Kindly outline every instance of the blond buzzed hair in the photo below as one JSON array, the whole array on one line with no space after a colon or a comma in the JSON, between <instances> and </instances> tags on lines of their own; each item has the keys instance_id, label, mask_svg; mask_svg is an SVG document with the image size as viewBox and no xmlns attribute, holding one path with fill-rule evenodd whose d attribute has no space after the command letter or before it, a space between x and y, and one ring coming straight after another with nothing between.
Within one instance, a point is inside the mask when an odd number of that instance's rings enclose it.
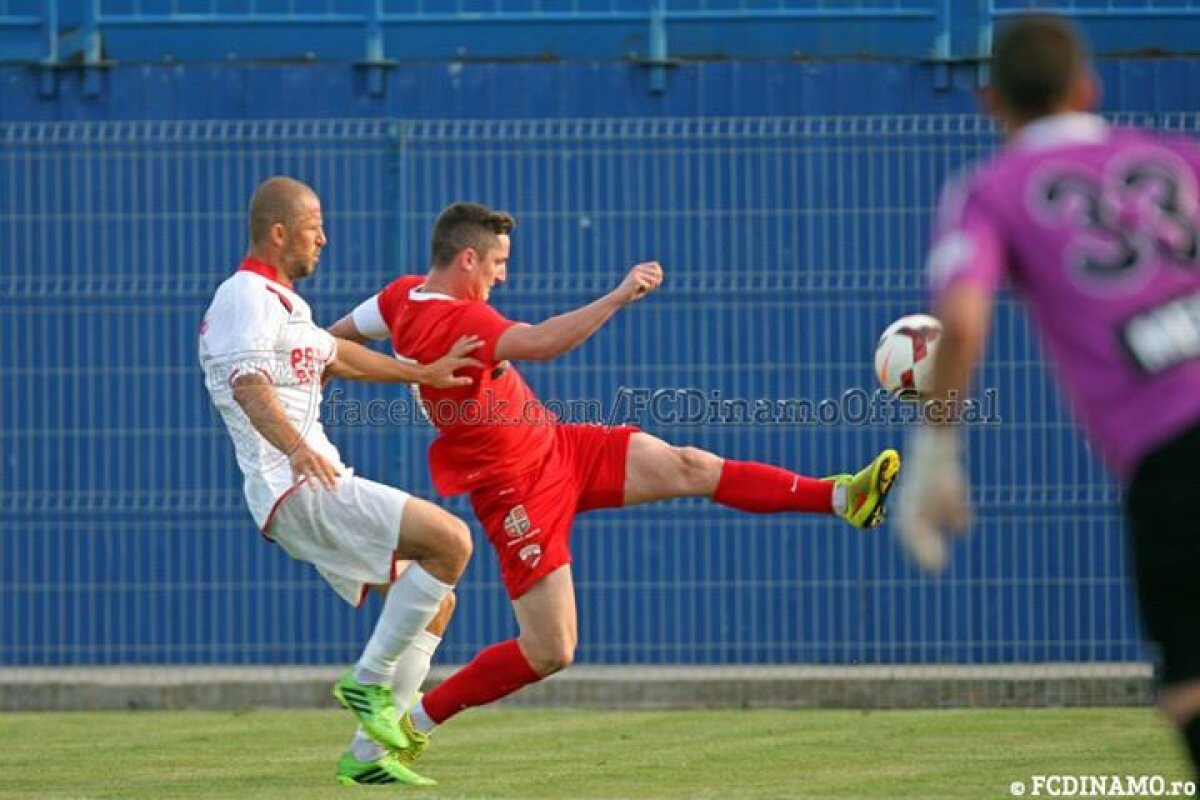
<instances>
[{"instance_id":1,"label":"blond buzzed hair","mask_svg":"<svg viewBox=\"0 0 1200 800\"><path fill-rule=\"evenodd\" d=\"M286 176L274 176L262 182L255 191L251 200L249 214L249 232L250 240L253 245L260 245L267 240L271 227L278 222L288 227L300 212L304 200L310 197L317 198L316 192L305 183Z\"/></svg>"}]
</instances>

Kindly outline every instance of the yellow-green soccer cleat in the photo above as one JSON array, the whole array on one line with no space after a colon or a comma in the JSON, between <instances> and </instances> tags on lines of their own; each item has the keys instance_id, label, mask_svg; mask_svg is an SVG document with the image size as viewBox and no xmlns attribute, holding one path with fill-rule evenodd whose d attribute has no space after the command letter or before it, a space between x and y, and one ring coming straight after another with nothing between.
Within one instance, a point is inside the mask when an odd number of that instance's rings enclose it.
<instances>
[{"instance_id":1,"label":"yellow-green soccer cleat","mask_svg":"<svg viewBox=\"0 0 1200 800\"><path fill-rule=\"evenodd\" d=\"M828 477L837 484L844 486L846 506L841 515L848 523L859 529L869 529L878 526L885 517L885 502L899 472L901 462L899 454L892 448L883 451L866 467L854 475L837 475Z\"/></svg>"},{"instance_id":2,"label":"yellow-green soccer cleat","mask_svg":"<svg viewBox=\"0 0 1200 800\"><path fill-rule=\"evenodd\" d=\"M345 785L369 785L400 784L418 786L437 786L437 781L422 776L400 763L394 754L388 753L376 760L363 762L358 760L351 752L345 752L339 761L336 778L339 783Z\"/></svg>"},{"instance_id":3,"label":"yellow-green soccer cleat","mask_svg":"<svg viewBox=\"0 0 1200 800\"><path fill-rule=\"evenodd\" d=\"M406 711L400 718L400 728L409 741L409 747L394 752L398 761L407 765L414 763L421 757L429 744L430 736L416 729L413 723L410 711Z\"/></svg>"},{"instance_id":4,"label":"yellow-green soccer cleat","mask_svg":"<svg viewBox=\"0 0 1200 800\"><path fill-rule=\"evenodd\" d=\"M399 725L392 687L383 685L363 684L354 679L354 667L350 667L334 686L333 695L342 705L353 713L369 736L391 750L400 751L408 749L411 744Z\"/></svg>"}]
</instances>

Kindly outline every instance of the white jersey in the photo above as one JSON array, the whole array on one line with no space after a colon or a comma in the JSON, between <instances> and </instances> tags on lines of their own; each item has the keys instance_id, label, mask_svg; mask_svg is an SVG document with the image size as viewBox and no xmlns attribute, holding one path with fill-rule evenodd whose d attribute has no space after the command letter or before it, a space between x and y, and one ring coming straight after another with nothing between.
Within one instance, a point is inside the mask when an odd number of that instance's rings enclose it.
<instances>
[{"instance_id":1,"label":"white jersey","mask_svg":"<svg viewBox=\"0 0 1200 800\"><path fill-rule=\"evenodd\" d=\"M239 270L219 286L200 326L199 356L208 392L228 428L244 478L244 491L251 514L261 529L266 527L276 503L295 483L288 457L259 434L233 396L233 381L237 376L256 371L268 376L291 423L300 431L309 446L345 472L339 453L326 436L321 423L321 375L336 353L336 338L313 323L310 306L292 290L266 276L274 273L267 266L247 259Z\"/></svg>"}]
</instances>

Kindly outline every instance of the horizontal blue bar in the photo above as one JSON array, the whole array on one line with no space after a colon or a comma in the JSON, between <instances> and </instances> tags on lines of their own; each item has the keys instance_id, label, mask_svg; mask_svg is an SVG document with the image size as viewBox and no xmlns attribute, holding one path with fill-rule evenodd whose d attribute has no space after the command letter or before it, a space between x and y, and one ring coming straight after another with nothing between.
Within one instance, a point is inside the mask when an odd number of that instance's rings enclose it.
<instances>
[{"instance_id":1,"label":"horizontal blue bar","mask_svg":"<svg viewBox=\"0 0 1200 800\"><path fill-rule=\"evenodd\" d=\"M101 25L143 26L169 24L189 25L194 24L251 25L272 24L364 24L372 18L367 15L334 13L216 14L189 13L185 14L103 14L98 18ZM641 23L649 19L649 13L621 12L604 13L600 12L527 12L495 14L457 12L433 14L383 14L377 19L384 24L445 24L485 22L501 24L560 23L564 24ZM667 22L704 22L809 19L929 19L937 16L933 9L899 9L882 11L863 9L760 9L742 11L730 10L667 12L664 17Z\"/></svg>"},{"instance_id":2,"label":"horizontal blue bar","mask_svg":"<svg viewBox=\"0 0 1200 800\"><path fill-rule=\"evenodd\" d=\"M105 55L115 61L152 62L168 58L183 62L235 57L250 60L360 60L376 46L384 58L403 61L525 59L590 60L652 55L651 10L521 11L417 11L366 13L359 4L350 11L302 12L99 13L94 31L78 15L79 7L59 2L55 7L62 11L58 51L63 57L76 53L82 40L76 30L103 37ZM669 55L682 59L707 58L789 59L798 57L971 58L980 56L980 30L1033 9L992 1L971 6L934 0L896 8L830 7L687 10L664 10ZM1200 7L1095 8L1060 4L1051 10L1079 19L1094 50L1098 55L1200 53ZM25 9L23 14L0 15L0 62L31 61L55 57L47 21ZM513 35L496 37L497 26ZM315 27L321 27L323 36L311 36Z\"/></svg>"},{"instance_id":3,"label":"horizontal blue bar","mask_svg":"<svg viewBox=\"0 0 1200 800\"><path fill-rule=\"evenodd\" d=\"M1200 8L1159 8L1125 9L1061 8L1052 9L1036 8L1016 8L1012 9L994 10L992 16L998 18L1016 17L1035 12L1052 12L1076 18L1084 18L1092 20L1105 20L1149 18L1161 19L1172 18L1200 18Z\"/></svg>"}]
</instances>

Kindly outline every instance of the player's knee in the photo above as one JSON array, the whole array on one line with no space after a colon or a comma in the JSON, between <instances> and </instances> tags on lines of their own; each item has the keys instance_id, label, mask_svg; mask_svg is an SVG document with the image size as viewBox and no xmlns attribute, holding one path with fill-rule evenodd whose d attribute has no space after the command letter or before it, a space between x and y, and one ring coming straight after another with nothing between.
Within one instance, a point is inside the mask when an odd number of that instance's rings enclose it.
<instances>
[{"instance_id":1,"label":"player's knee","mask_svg":"<svg viewBox=\"0 0 1200 800\"><path fill-rule=\"evenodd\" d=\"M460 519L446 512L440 512L429 519L421 535L421 547L425 554L420 560L440 580L453 584L458 580L471 556L473 547L468 526Z\"/></svg>"},{"instance_id":2,"label":"player's knee","mask_svg":"<svg viewBox=\"0 0 1200 800\"><path fill-rule=\"evenodd\" d=\"M448 513L442 525L441 538L444 552L448 561L452 564L456 572L460 574L465 568L473 552L473 547L469 527L460 519Z\"/></svg>"},{"instance_id":3,"label":"player's knee","mask_svg":"<svg viewBox=\"0 0 1200 800\"><path fill-rule=\"evenodd\" d=\"M722 460L713 454L695 447L676 447L675 451L680 465L680 470L684 484L689 491L702 494L713 490L719 477Z\"/></svg>"},{"instance_id":4,"label":"player's knee","mask_svg":"<svg viewBox=\"0 0 1200 800\"><path fill-rule=\"evenodd\" d=\"M567 669L574 661L575 651L574 644L566 644L557 650L554 654L551 664L553 673Z\"/></svg>"},{"instance_id":5,"label":"player's knee","mask_svg":"<svg viewBox=\"0 0 1200 800\"><path fill-rule=\"evenodd\" d=\"M531 648L527 655L531 667L540 675L544 677L562 671L574 662L575 644L564 640Z\"/></svg>"}]
</instances>

